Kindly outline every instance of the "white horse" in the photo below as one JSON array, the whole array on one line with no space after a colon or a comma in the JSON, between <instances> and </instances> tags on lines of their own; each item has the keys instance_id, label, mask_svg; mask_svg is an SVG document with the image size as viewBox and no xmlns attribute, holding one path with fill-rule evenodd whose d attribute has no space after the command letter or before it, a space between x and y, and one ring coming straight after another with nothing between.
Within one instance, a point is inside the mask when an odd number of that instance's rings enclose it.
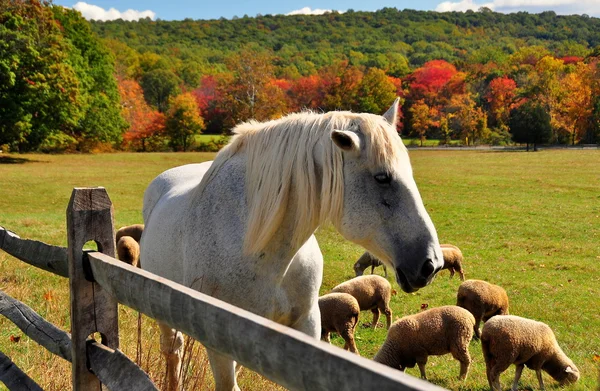
<instances>
[{"instance_id":1,"label":"white horse","mask_svg":"<svg viewBox=\"0 0 600 391\"><path fill-rule=\"evenodd\" d=\"M313 113L307 112L292 114L278 120L261 123L252 121L236 126L231 142L210 162L181 166L164 172L154 179L145 192L143 212L145 227L141 243L141 262L142 268L318 338L321 332L318 293L322 280L323 258L313 233L322 222L330 220L345 238L359 244L395 269L397 282L405 292L412 292L428 284L443 264L436 231L424 206L414 181L407 151L396 131L398 104L398 99L384 116L346 112ZM182 336L165 325L161 325L161 350L167 358L169 390L178 389ZM209 349L208 354L217 390L237 390L235 361Z\"/></svg>"}]
</instances>

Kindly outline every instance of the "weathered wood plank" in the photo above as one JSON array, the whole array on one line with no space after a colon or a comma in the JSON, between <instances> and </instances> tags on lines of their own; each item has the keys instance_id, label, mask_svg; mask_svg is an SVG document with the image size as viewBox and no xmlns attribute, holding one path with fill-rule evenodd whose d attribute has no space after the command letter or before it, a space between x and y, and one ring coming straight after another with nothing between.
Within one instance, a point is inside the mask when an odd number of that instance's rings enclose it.
<instances>
[{"instance_id":1,"label":"weathered wood plank","mask_svg":"<svg viewBox=\"0 0 600 391\"><path fill-rule=\"evenodd\" d=\"M16 365L12 362L8 356L0 352L0 382L4 383L10 391L42 391L44 390L40 387Z\"/></svg>"},{"instance_id":2,"label":"weathered wood plank","mask_svg":"<svg viewBox=\"0 0 600 391\"><path fill-rule=\"evenodd\" d=\"M127 358L123 353L118 350L111 349L94 341L88 341L88 355L91 369L94 373L107 388L112 391L135 391L158 390L147 374L134 363Z\"/></svg>"},{"instance_id":3,"label":"weathered wood plank","mask_svg":"<svg viewBox=\"0 0 600 391\"><path fill-rule=\"evenodd\" d=\"M51 245L38 241L26 239L22 239L13 232L6 229L0 226L0 248L12 256L31 265L58 275L64 277L68 277L68 263L67 248Z\"/></svg>"},{"instance_id":4,"label":"weathered wood plank","mask_svg":"<svg viewBox=\"0 0 600 391\"><path fill-rule=\"evenodd\" d=\"M218 351L234 359L243 365L292 390L357 390L436 391L442 388L309 337L301 333L196 291L96 252L88 253L94 279L122 303L187 334L201 342L207 347Z\"/></svg>"},{"instance_id":5,"label":"weathered wood plank","mask_svg":"<svg viewBox=\"0 0 600 391\"><path fill-rule=\"evenodd\" d=\"M87 343L87 356L92 371L100 380L105 385L112 391L158 390L148 375L120 351L108 348L90 339ZM25 304L9 296L4 292L0 290L0 314L6 317L19 327L24 334L54 354L70 362L72 361L71 346L71 340L69 334L48 322ZM0 380L3 379L3 368L0 363Z\"/></svg>"},{"instance_id":6,"label":"weathered wood plank","mask_svg":"<svg viewBox=\"0 0 600 391\"><path fill-rule=\"evenodd\" d=\"M87 369L86 341L89 336L97 332L101 335L103 344L113 349L118 349L119 344L118 331L118 312L117 301L99 285L87 280L85 274L89 275L89 265L84 264L83 249L84 244L89 241L96 242L100 251L114 257L115 253L113 206L104 188L74 188L67 210L67 226L69 277L71 297L72 352L73 363L72 368L73 391L101 391L101 385L98 379Z\"/></svg>"},{"instance_id":7,"label":"weathered wood plank","mask_svg":"<svg viewBox=\"0 0 600 391\"><path fill-rule=\"evenodd\" d=\"M12 321L22 332L52 353L68 361L71 361L71 340L69 334L48 322L28 306L21 302L9 296L0 289L0 314Z\"/></svg>"}]
</instances>

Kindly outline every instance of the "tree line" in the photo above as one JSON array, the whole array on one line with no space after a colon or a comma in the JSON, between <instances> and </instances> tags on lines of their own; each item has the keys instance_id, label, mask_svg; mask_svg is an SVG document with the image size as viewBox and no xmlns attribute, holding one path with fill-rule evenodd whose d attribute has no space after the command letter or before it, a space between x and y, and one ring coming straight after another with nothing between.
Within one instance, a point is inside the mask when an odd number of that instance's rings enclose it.
<instances>
[{"instance_id":1,"label":"tree line","mask_svg":"<svg viewBox=\"0 0 600 391\"><path fill-rule=\"evenodd\" d=\"M599 68L600 19L583 16L558 17L555 13L502 15L483 8L480 12L442 13L386 9L372 13L354 12L316 16L267 16L201 21L86 22L78 12L35 0L0 0L0 145L18 151L98 150L116 148L144 151L193 149L196 133L227 134L235 124L249 119L268 120L299 110L349 110L381 114L397 95L402 98L399 133L422 141L431 137L447 144L456 140L466 144L549 143L597 143L600 138L600 81Z\"/></svg>"}]
</instances>

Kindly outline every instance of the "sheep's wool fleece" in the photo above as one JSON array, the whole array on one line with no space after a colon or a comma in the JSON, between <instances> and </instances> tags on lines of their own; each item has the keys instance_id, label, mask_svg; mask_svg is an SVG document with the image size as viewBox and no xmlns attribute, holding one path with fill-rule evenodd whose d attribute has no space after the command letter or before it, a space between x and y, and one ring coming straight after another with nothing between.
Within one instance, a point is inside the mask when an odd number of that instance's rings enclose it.
<instances>
[{"instance_id":1,"label":"sheep's wool fleece","mask_svg":"<svg viewBox=\"0 0 600 391\"><path fill-rule=\"evenodd\" d=\"M535 354L546 351L552 354L557 351L562 353L554 334L550 327L544 323L512 315L492 317L484 326L482 335L482 339L492 339L494 345L490 348L495 352L500 352L504 355L521 358L523 362L530 358ZM555 349L548 349L553 346ZM516 362L518 365L521 361Z\"/></svg>"}]
</instances>

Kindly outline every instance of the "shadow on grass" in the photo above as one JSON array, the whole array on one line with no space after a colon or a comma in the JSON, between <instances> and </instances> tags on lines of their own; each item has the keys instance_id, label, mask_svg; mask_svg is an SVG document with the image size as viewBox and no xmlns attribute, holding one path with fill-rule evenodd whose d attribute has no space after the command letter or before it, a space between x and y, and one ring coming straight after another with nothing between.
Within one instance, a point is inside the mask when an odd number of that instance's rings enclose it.
<instances>
[{"instance_id":1,"label":"shadow on grass","mask_svg":"<svg viewBox=\"0 0 600 391\"><path fill-rule=\"evenodd\" d=\"M0 155L0 164L22 164L36 162L38 161L34 160L19 157L9 156L4 156Z\"/></svg>"}]
</instances>

